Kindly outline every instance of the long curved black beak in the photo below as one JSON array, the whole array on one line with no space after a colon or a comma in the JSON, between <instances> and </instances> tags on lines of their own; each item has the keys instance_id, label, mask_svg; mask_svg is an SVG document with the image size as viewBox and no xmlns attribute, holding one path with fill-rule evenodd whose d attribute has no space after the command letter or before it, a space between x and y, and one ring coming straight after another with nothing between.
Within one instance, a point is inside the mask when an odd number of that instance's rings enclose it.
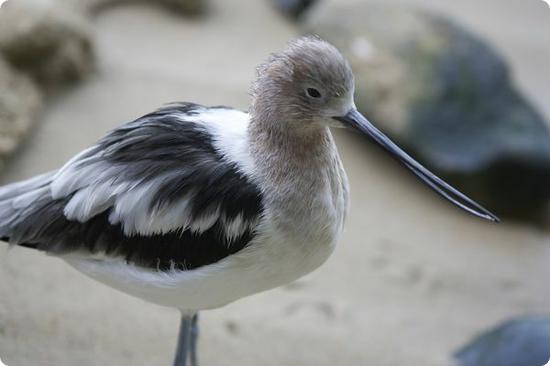
<instances>
[{"instance_id":1,"label":"long curved black beak","mask_svg":"<svg viewBox=\"0 0 550 366\"><path fill-rule=\"evenodd\" d=\"M435 175L411 157L380 131L361 114L355 109L353 109L344 116L332 117L341 122L346 126L357 130L371 138L417 176L421 180L436 192L457 206L474 215L493 222L500 222L499 218L495 215L454 188Z\"/></svg>"}]
</instances>

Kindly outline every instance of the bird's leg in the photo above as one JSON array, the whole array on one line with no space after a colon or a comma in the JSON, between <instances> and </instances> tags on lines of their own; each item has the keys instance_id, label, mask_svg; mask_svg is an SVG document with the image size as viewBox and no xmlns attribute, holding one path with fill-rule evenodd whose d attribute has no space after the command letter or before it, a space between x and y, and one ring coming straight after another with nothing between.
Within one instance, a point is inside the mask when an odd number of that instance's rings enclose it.
<instances>
[{"instance_id":1,"label":"bird's leg","mask_svg":"<svg viewBox=\"0 0 550 366\"><path fill-rule=\"evenodd\" d=\"M190 340L190 360L191 366L198 366L197 357L197 345L199 334L198 313L193 316L191 321Z\"/></svg>"},{"instance_id":2,"label":"bird's leg","mask_svg":"<svg viewBox=\"0 0 550 366\"><path fill-rule=\"evenodd\" d=\"M191 331L193 320L193 316L190 316L182 314L181 319L176 353L174 362L174 366L187 366L187 363L192 336L191 335Z\"/></svg>"}]
</instances>

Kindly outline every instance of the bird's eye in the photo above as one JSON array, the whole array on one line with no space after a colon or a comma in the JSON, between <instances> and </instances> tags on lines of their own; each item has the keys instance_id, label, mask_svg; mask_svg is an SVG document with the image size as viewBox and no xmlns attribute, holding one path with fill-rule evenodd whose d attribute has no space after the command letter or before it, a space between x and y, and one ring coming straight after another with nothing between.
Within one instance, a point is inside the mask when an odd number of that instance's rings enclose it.
<instances>
[{"instance_id":1,"label":"bird's eye","mask_svg":"<svg viewBox=\"0 0 550 366\"><path fill-rule=\"evenodd\" d=\"M306 92L309 97L316 98L320 98L321 96L321 95L320 91L314 88L308 88L307 87Z\"/></svg>"}]
</instances>

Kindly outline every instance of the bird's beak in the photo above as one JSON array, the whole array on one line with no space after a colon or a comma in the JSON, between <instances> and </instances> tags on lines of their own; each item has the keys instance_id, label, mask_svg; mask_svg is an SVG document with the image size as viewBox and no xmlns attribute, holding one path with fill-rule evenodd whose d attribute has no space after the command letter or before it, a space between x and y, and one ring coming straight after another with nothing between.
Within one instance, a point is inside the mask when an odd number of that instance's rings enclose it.
<instances>
[{"instance_id":1,"label":"bird's beak","mask_svg":"<svg viewBox=\"0 0 550 366\"><path fill-rule=\"evenodd\" d=\"M344 116L332 117L343 123L346 127L350 127L368 136L398 160L402 164L410 170L422 181L439 194L459 207L476 216L495 222L500 222L499 218L486 209L457 190L432 173L401 149L354 108Z\"/></svg>"}]
</instances>

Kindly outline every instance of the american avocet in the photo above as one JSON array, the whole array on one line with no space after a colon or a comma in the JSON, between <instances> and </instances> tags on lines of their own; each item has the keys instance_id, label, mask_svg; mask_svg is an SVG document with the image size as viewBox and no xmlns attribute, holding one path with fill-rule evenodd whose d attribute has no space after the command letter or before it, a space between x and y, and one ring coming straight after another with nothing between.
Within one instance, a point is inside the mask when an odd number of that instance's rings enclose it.
<instances>
[{"instance_id":1,"label":"american avocet","mask_svg":"<svg viewBox=\"0 0 550 366\"><path fill-rule=\"evenodd\" d=\"M110 286L148 301L181 310L182 318L175 365L196 365L197 315L200 310L220 307L243 297L291 282L320 266L331 254L342 231L348 205L348 181L328 127L347 127L365 134L393 155L427 185L449 200L472 214L496 222L495 216L436 177L399 148L357 111L354 104L354 78L349 65L337 49L319 38L307 37L292 41L286 50L271 56L258 70L249 113L225 107L207 107L190 103L172 104L115 129L94 145L76 156L60 169L25 181L11 184L0 189L0 237L12 244L33 248L58 256L83 273Z\"/></svg>"}]
</instances>

